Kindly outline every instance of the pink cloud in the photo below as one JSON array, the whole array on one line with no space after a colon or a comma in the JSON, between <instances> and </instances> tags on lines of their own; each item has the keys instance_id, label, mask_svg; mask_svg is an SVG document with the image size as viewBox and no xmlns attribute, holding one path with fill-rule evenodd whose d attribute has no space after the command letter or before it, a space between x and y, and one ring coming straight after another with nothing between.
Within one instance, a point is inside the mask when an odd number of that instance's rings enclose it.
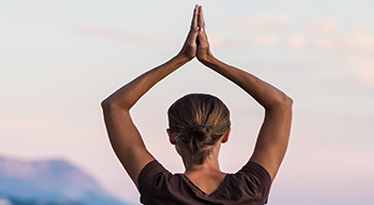
<instances>
[{"instance_id":1,"label":"pink cloud","mask_svg":"<svg viewBox=\"0 0 374 205\"><path fill-rule=\"evenodd\" d=\"M257 29L276 28L284 28L288 26L289 22L289 20L287 16L282 16L262 15L258 15L260 16L255 16L249 17L239 20L233 24L235 26L233 27Z\"/></svg>"},{"instance_id":2,"label":"pink cloud","mask_svg":"<svg viewBox=\"0 0 374 205\"><path fill-rule=\"evenodd\" d=\"M220 47L220 46L224 45L225 41L225 40L224 36L220 35L210 35L209 38L209 42L212 46L216 47Z\"/></svg>"},{"instance_id":3,"label":"pink cloud","mask_svg":"<svg viewBox=\"0 0 374 205\"><path fill-rule=\"evenodd\" d=\"M298 33L294 34L288 41L287 45L292 48L299 49L307 47L315 49L327 49L338 50L347 55L363 56L364 55L369 57L373 56L374 48L374 33L370 32L371 24L366 22L363 22L358 25L356 30L349 35L339 36L332 36L328 33L335 31L337 23L331 20L331 22L327 21L323 22L312 31L324 32L324 35L314 35L304 30L302 34ZM314 23L312 24L317 24L319 21L310 21ZM310 39L306 39L306 35L307 33Z\"/></svg>"},{"instance_id":4,"label":"pink cloud","mask_svg":"<svg viewBox=\"0 0 374 205\"><path fill-rule=\"evenodd\" d=\"M332 19L317 19L309 21L305 25L307 29L315 32L328 33L336 32L339 28L339 21L336 19Z\"/></svg>"},{"instance_id":5,"label":"pink cloud","mask_svg":"<svg viewBox=\"0 0 374 205\"><path fill-rule=\"evenodd\" d=\"M274 34L264 34L266 35L261 35L254 38L254 43L258 44L259 45L273 46L277 46L279 44L279 40L278 36L277 36Z\"/></svg>"},{"instance_id":6,"label":"pink cloud","mask_svg":"<svg viewBox=\"0 0 374 205\"><path fill-rule=\"evenodd\" d=\"M76 29L81 33L90 36L98 38L110 38L115 39L132 41L136 41L144 43L166 43L170 41L166 38L163 38L156 35L155 33L151 32L146 32L140 33L127 31L120 28L114 27L105 27L98 25L86 25Z\"/></svg>"},{"instance_id":7,"label":"pink cloud","mask_svg":"<svg viewBox=\"0 0 374 205\"><path fill-rule=\"evenodd\" d=\"M333 40L326 38L320 38L322 39L317 39L315 42L315 46L320 49L328 49L332 47L334 43Z\"/></svg>"},{"instance_id":8,"label":"pink cloud","mask_svg":"<svg viewBox=\"0 0 374 205\"><path fill-rule=\"evenodd\" d=\"M57 131L58 131L58 129L54 123L44 121L44 122L39 121L31 119L27 119L23 118L22 119L16 118L1 118L2 122L3 122L0 127L1 129L10 131L15 131L22 130L23 133L36 133L51 134Z\"/></svg>"},{"instance_id":9,"label":"pink cloud","mask_svg":"<svg viewBox=\"0 0 374 205\"><path fill-rule=\"evenodd\" d=\"M271 47L278 46L280 45L280 40L278 36L274 34L270 33L266 34L259 34L255 36L250 38L246 38L236 39L235 40L231 39L227 39L223 36L219 35L213 35L209 36L209 40L211 45L215 47L227 47L225 48L232 47L241 48L246 47L251 45L255 45Z\"/></svg>"},{"instance_id":10,"label":"pink cloud","mask_svg":"<svg viewBox=\"0 0 374 205\"><path fill-rule=\"evenodd\" d=\"M105 28L98 25L85 25L78 29L80 32L85 34L88 35L99 37L103 37L118 38L130 37L131 35L122 31L118 28Z\"/></svg>"},{"instance_id":11,"label":"pink cloud","mask_svg":"<svg viewBox=\"0 0 374 205\"><path fill-rule=\"evenodd\" d=\"M296 49L300 49L304 47L306 42L304 35L300 34L295 34L295 35L291 37L288 43L288 45L292 48Z\"/></svg>"},{"instance_id":12,"label":"pink cloud","mask_svg":"<svg viewBox=\"0 0 374 205\"><path fill-rule=\"evenodd\" d=\"M364 82L370 85L374 86L374 59L370 58L355 57L351 57L350 60L351 63L354 68L355 68L358 75Z\"/></svg>"},{"instance_id":13,"label":"pink cloud","mask_svg":"<svg viewBox=\"0 0 374 205\"><path fill-rule=\"evenodd\" d=\"M367 50L374 51L374 34L372 33L370 33L371 24L369 23L363 22L358 25L358 29L351 35L344 39L346 43L346 46L353 49L362 49Z\"/></svg>"},{"instance_id":14,"label":"pink cloud","mask_svg":"<svg viewBox=\"0 0 374 205\"><path fill-rule=\"evenodd\" d=\"M350 35L346 37L341 39L336 47L343 49L348 59L352 66L355 70L358 76L366 84L374 86L374 58L373 60L374 52L374 34L371 30L371 24L367 22L363 22L358 25L356 30Z\"/></svg>"}]
</instances>

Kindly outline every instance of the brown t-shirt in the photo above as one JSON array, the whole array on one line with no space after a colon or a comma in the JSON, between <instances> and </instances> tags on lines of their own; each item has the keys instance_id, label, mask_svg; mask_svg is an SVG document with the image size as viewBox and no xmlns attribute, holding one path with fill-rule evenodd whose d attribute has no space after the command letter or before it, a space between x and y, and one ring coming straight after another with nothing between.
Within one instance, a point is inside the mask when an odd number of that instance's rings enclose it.
<instances>
[{"instance_id":1,"label":"brown t-shirt","mask_svg":"<svg viewBox=\"0 0 374 205\"><path fill-rule=\"evenodd\" d=\"M241 170L234 174L227 174L226 176L218 188L212 193L207 195L196 186L183 174L172 174L161 165L158 161L154 160L147 164L140 173L138 181L139 189L141 195L140 202L146 205L205 205L209 204L218 205L262 205L266 204L271 184L271 179L269 174L263 167L256 163L252 162L248 162Z\"/></svg>"}]
</instances>

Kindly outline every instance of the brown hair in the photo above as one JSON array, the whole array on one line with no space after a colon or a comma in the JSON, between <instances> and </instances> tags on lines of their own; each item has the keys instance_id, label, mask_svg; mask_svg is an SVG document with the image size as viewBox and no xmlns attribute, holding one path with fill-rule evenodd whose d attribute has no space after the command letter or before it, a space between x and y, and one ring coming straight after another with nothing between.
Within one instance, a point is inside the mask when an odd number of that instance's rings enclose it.
<instances>
[{"instance_id":1,"label":"brown hair","mask_svg":"<svg viewBox=\"0 0 374 205\"><path fill-rule=\"evenodd\" d=\"M173 104L171 106L168 111L169 125L171 131L175 137L176 140L182 143L187 152L186 154L190 155L194 163L198 164L202 164L209 156L215 143L227 132L230 127L229 110L221 100L214 96L207 94L189 94L179 99Z\"/></svg>"}]
</instances>

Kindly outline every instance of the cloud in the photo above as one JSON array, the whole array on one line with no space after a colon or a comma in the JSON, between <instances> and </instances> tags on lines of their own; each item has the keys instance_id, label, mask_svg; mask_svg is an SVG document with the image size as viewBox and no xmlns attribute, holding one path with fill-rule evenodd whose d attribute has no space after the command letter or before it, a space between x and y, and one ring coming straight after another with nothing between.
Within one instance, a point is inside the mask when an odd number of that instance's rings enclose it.
<instances>
[{"instance_id":1,"label":"cloud","mask_svg":"<svg viewBox=\"0 0 374 205\"><path fill-rule=\"evenodd\" d=\"M285 28L289 25L289 20L287 16L280 16L264 15L260 15L258 16L254 16L245 18L237 21L238 22L233 23L234 27L239 28L263 29L274 28Z\"/></svg>"},{"instance_id":2,"label":"cloud","mask_svg":"<svg viewBox=\"0 0 374 205\"><path fill-rule=\"evenodd\" d=\"M356 71L358 75L362 80L364 82L370 85L374 86L374 57L373 59L374 53L374 34L371 30L371 24L366 22L361 22L358 26L355 32L347 37L340 40L340 44L338 46L345 51L349 61Z\"/></svg>"},{"instance_id":3,"label":"cloud","mask_svg":"<svg viewBox=\"0 0 374 205\"><path fill-rule=\"evenodd\" d=\"M327 49L331 48L334 44L333 40L326 38L320 38L322 39L317 39L315 42L315 46L320 49Z\"/></svg>"},{"instance_id":4,"label":"cloud","mask_svg":"<svg viewBox=\"0 0 374 205\"><path fill-rule=\"evenodd\" d=\"M86 25L77 29L79 33L93 37L100 38L107 38L123 40L130 41L135 41L145 43L166 43L170 41L166 38L159 37L159 36L152 32L147 32L139 33L121 29L122 28L110 27L105 27L98 25Z\"/></svg>"},{"instance_id":5,"label":"cloud","mask_svg":"<svg viewBox=\"0 0 374 205\"><path fill-rule=\"evenodd\" d=\"M0 127L1 130L4 130L10 133L16 131L21 131L26 134L28 133L49 134L55 133L59 129L53 123L49 122L43 122L35 120L26 119L10 118L4 117L0 119L3 122Z\"/></svg>"},{"instance_id":6,"label":"cloud","mask_svg":"<svg viewBox=\"0 0 374 205\"><path fill-rule=\"evenodd\" d=\"M339 28L339 21L336 19L332 19L332 18L330 19L317 19L308 21L305 25L307 29L315 32L326 33L331 33L336 32Z\"/></svg>"},{"instance_id":7,"label":"cloud","mask_svg":"<svg viewBox=\"0 0 374 205\"><path fill-rule=\"evenodd\" d=\"M345 43L345 46L350 48L351 49L362 49L366 51L374 51L374 34L370 32L371 24L369 23L363 22L358 25L358 29L351 35L344 39L343 39Z\"/></svg>"},{"instance_id":8,"label":"cloud","mask_svg":"<svg viewBox=\"0 0 374 205\"><path fill-rule=\"evenodd\" d=\"M85 34L88 35L99 37L119 38L122 38L131 37L131 35L122 31L118 28L105 28L98 25L85 25L78 29L80 32Z\"/></svg>"},{"instance_id":9,"label":"cloud","mask_svg":"<svg viewBox=\"0 0 374 205\"><path fill-rule=\"evenodd\" d=\"M272 47L279 46L280 44L280 40L278 36L274 34L270 33L266 34L259 34L254 36L250 38L245 38L234 40L226 40L224 46L228 47L232 47L241 48L249 46L263 46Z\"/></svg>"},{"instance_id":10,"label":"cloud","mask_svg":"<svg viewBox=\"0 0 374 205\"><path fill-rule=\"evenodd\" d=\"M265 46L270 47L279 46L280 44L280 40L278 36L274 34L270 33L266 34L259 34L249 38L233 39L228 39L223 36L219 35L210 35L209 37L209 41L211 45L215 47L234 48L241 48L249 46Z\"/></svg>"},{"instance_id":11,"label":"cloud","mask_svg":"<svg viewBox=\"0 0 374 205\"><path fill-rule=\"evenodd\" d=\"M297 33L291 36L287 44L290 47L296 49L306 48L317 49L327 49L338 50L345 53L349 53L359 55L373 56L374 48L374 33L371 32L371 24L367 22L363 22L357 25L357 29L348 35L330 35L329 32L333 32L337 29L335 21L331 20L330 22L328 21L322 22L321 25L315 26L313 31L325 32L323 35L316 35L307 31L303 30L302 33ZM316 21L311 21L314 25L321 20Z\"/></svg>"},{"instance_id":12,"label":"cloud","mask_svg":"<svg viewBox=\"0 0 374 205\"><path fill-rule=\"evenodd\" d=\"M338 33L340 22L336 19L331 18L329 19L316 19L305 22L301 30L284 38L273 33L267 34L260 30L256 33L252 33L250 37L245 38L232 41L228 39L224 42L229 42L234 46L241 47L250 45L271 46L285 46L294 49L307 49L328 50L338 55L340 59L351 65L358 78L363 82L374 87L374 34L372 30L372 24L369 22L362 22L357 25L356 29L349 34L342 34ZM241 21L237 22L236 26L258 29L287 27L288 23L288 18L276 18L273 16L258 16L245 19Z\"/></svg>"},{"instance_id":13,"label":"cloud","mask_svg":"<svg viewBox=\"0 0 374 205\"><path fill-rule=\"evenodd\" d=\"M296 49L300 49L304 47L306 42L304 35L300 34L295 34L295 35L291 37L288 43L288 45L292 48Z\"/></svg>"},{"instance_id":14,"label":"cloud","mask_svg":"<svg viewBox=\"0 0 374 205\"><path fill-rule=\"evenodd\" d=\"M224 36L220 35L210 35L209 38L209 42L212 46L217 47L223 46L225 42L225 40Z\"/></svg>"},{"instance_id":15,"label":"cloud","mask_svg":"<svg viewBox=\"0 0 374 205\"><path fill-rule=\"evenodd\" d=\"M357 72L359 77L366 83L370 85L374 86L374 59L370 58L355 57L351 57L350 60L351 63L354 68L355 68Z\"/></svg>"},{"instance_id":16,"label":"cloud","mask_svg":"<svg viewBox=\"0 0 374 205\"><path fill-rule=\"evenodd\" d=\"M273 34L264 34L266 35L261 35L254 38L254 43L260 45L271 46L275 46L279 45L279 39L277 35Z\"/></svg>"},{"instance_id":17,"label":"cloud","mask_svg":"<svg viewBox=\"0 0 374 205\"><path fill-rule=\"evenodd\" d=\"M367 22L363 22L357 25L357 29L348 35L342 36L334 36L332 37L328 35L315 37L314 43L313 44L315 48L326 49L338 49L343 51L349 53L361 54L374 52L374 34L370 31L371 24Z\"/></svg>"}]
</instances>

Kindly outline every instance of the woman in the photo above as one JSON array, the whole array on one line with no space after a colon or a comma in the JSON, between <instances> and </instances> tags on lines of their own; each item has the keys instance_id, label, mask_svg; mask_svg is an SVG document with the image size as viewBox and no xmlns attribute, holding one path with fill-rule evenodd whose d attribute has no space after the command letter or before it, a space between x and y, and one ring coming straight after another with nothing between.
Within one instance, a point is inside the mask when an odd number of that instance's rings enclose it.
<instances>
[{"instance_id":1,"label":"woman","mask_svg":"<svg viewBox=\"0 0 374 205\"><path fill-rule=\"evenodd\" d=\"M147 204L266 204L270 186L276 175L286 151L290 132L292 113L292 100L281 91L256 77L244 71L221 62L211 54L206 33L202 7L196 4L189 34L180 52L169 61L143 74L118 90L102 102L104 117L110 141L117 156L133 181L141 193L141 202ZM174 103L169 109L169 127L167 131L170 141L182 157L186 170L184 174L172 174L162 167L147 150L137 129L133 123L129 112L132 106L153 86L162 79L195 57L203 64L237 84L265 108L265 118L257 139L254 151L247 164L237 174L227 174L220 171L218 161L218 155L221 144L228 140L230 129L229 111L219 99L210 95L202 94L193 94L185 96Z\"/></svg>"}]
</instances>

